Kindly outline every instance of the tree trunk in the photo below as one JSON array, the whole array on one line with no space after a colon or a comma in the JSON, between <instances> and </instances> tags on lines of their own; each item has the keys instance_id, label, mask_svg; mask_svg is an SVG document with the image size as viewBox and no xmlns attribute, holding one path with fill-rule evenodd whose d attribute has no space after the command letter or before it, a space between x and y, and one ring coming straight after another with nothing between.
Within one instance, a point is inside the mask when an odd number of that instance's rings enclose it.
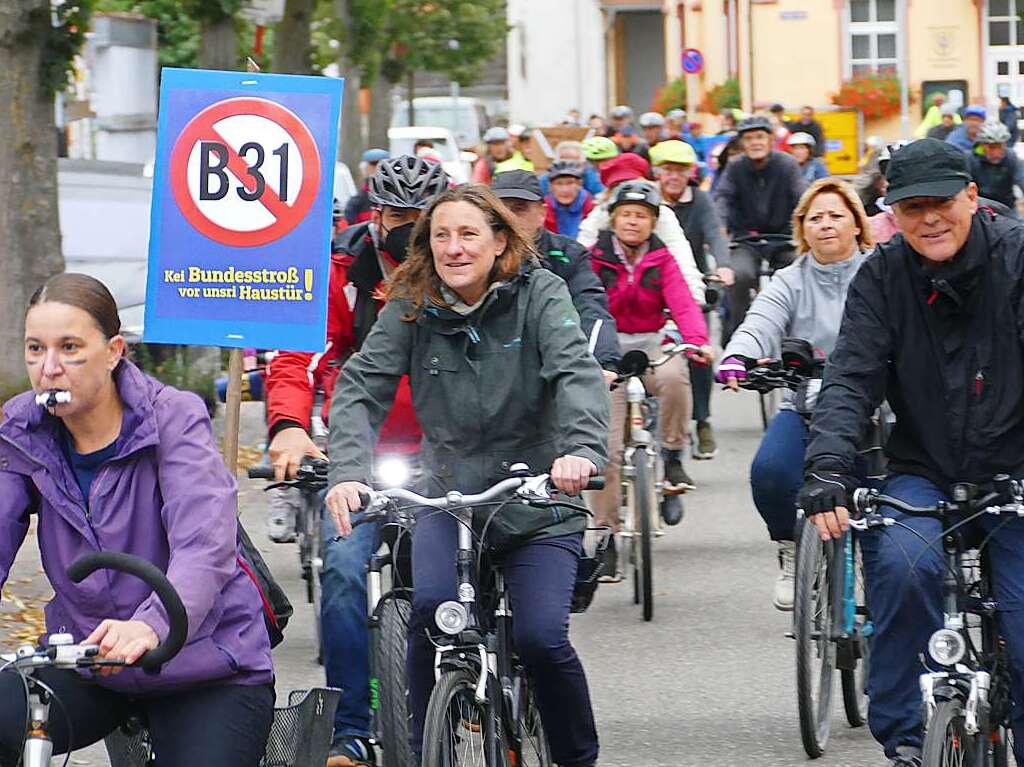
<instances>
[{"instance_id":1,"label":"tree trunk","mask_svg":"<svg viewBox=\"0 0 1024 767\"><path fill-rule=\"evenodd\" d=\"M340 73L345 79L339 139L339 159L347 165L358 184L359 177L359 165L364 148L358 99L360 85L358 69L343 45L339 59ZM352 23L351 0L335 0L335 8L337 16L343 27L349 28Z\"/></svg>"},{"instance_id":2,"label":"tree trunk","mask_svg":"<svg viewBox=\"0 0 1024 767\"><path fill-rule=\"evenodd\" d=\"M0 389L11 389L26 378L23 360L23 319L27 302L33 292L50 276L64 270L58 210L57 179L58 142L54 116L54 95L42 87L39 74L43 43L50 33L50 0L5 0L0 6L0 112L0 228L0 263L4 268L0 283Z\"/></svg>"},{"instance_id":3,"label":"tree trunk","mask_svg":"<svg viewBox=\"0 0 1024 767\"><path fill-rule=\"evenodd\" d=\"M391 122L393 84L383 77L378 76L374 82L370 84L371 104L369 116L369 125L367 142L368 146L377 147L387 149L389 145L387 132Z\"/></svg>"},{"instance_id":4,"label":"tree trunk","mask_svg":"<svg viewBox=\"0 0 1024 767\"><path fill-rule=\"evenodd\" d=\"M283 19L275 26L272 66L274 73L312 74L311 62L312 52L311 29L315 0L287 0Z\"/></svg>"},{"instance_id":5,"label":"tree trunk","mask_svg":"<svg viewBox=\"0 0 1024 767\"><path fill-rule=\"evenodd\" d=\"M237 38L234 19L229 17L217 22L202 22L200 33L200 41L199 64L200 68L213 70L234 71L239 70Z\"/></svg>"}]
</instances>

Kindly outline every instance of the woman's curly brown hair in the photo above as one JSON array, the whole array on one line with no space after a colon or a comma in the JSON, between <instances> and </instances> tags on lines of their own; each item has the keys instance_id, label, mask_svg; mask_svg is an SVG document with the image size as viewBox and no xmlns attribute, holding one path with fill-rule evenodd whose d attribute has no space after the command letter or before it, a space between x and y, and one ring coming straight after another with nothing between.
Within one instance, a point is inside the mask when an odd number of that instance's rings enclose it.
<instances>
[{"instance_id":1,"label":"woman's curly brown hair","mask_svg":"<svg viewBox=\"0 0 1024 767\"><path fill-rule=\"evenodd\" d=\"M519 273L524 262L537 262L531 240L522 230L516 217L485 184L466 184L448 190L437 196L426 208L416 223L411 237L407 258L391 276L385 289L387 299L404 299L413 303L413 310L404 319L411 322L421 313L427 301L436 306L449 307L441 292L443 282L436 271L430 243L431 218L438 207L446 203L466 202L481 210L493 233L504 232L507 238L507 245L504 251L496 260L489 279L489 283L511 279Z\"/></svg>"}]
</instances>

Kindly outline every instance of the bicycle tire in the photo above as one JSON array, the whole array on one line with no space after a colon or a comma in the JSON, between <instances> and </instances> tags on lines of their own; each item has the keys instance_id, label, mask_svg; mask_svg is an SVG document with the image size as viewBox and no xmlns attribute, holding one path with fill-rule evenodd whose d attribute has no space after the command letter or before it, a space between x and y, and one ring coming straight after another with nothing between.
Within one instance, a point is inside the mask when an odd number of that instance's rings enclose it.
<instances>
[{"instance_id":1,"label":"bicycle tire","mask_svg":"<svg viewBox=\"0 0 1024 767\"><path fill-rule=\"evenodd\" d=\"M507 767L508 757L500 731L500 725L490 703L478 703L475 698L477 674L466 667L444 672L435 685L429 700L423 731L423 764L432 767ZM478 744L466 746L469 741Z\"/></svg>"},{"instance_id":2,"label":"bicycle tire","mask_svg":"<svg viewBox=\"0 0 1024 767\"><path fill-rule=\"evenodd\" d=\"M638 450L633 454L635 511L639 522L638 539L638 576L635 580L639 594L644 622L652 621L654 613L653 570L653 554L652 550L653 532L652 507L653 481L651 477L647 453L643 450Z\"/></svg>"},{"instance_id":3,"label":"bicycle tire","mask_svg":"<svg viewBox=\"0 0 1024 767\"><path fill-rule=\"evenodd\" d=\"M313 526L311 551L315 553L310 563L310 574L311 602L313 611L316 646L316 660L319 665L323 665L323 637L322 614L322 584L321 580L323 561L325 553L322 532L319 522L319 515L317 515L316 522Z\"/></svg>"},{"instance_id":4,"label":"bicycle tire","mask_svg":"<svg viewBox=\"0 0 1024 767\"><path fill-rule=\"evenodd\" d=\"M922 767L945 767L953 764L964 767L985 767L984 748L983 739L969 734L964 730L965 718L963 701L959 696L948 699L940 700L925 732L922 754Z\"/></svg>"},{"instance_id":5,"label":"bicycle tire","mask_svg":"<svg viewBox=\"0 0 1024 767\"><path fill-rule=\"evenodd\" d=\"M812 759L820 757L824 753L831 732L832 688L835 666L835 644L829 639L831 618L826 555L815 525L804 523L797 552L794 606L794 633L796 648L796 667L798 710L801 739L806 753Z\"/></svg>"},{"instance_id":6,"label":"bicycle tire","mask_svg":"<svg viewBox=\"0 0 1024 767\"><path fill-rule=\"evenodd\" d=\"M518 712L516 732L520 742L516 745L506 742L506 749L515 755L514 764L518 767L554 767L551 757L549 743L536 702L532 686L524 675L521 678L523 691Z\"/></svg>"},{"instance_id":7,"label":"bicycle tire","mask_svg":"<svg viewBox=\"0 0 1024 767\"><path fill-rule=\"evenodd\" d=\"M409 746L409 730L408 687L406 671L407 647L407 629L411 612L411 604L407 599L391 596L381 600L377 618L378 626L374 634L378 643L374 657L379 666L376 670L379 683L379 710L381 738L383 745L383 767L409 767L413 762Z\"/></svg>"},{"instance_id":8,"label":"bicycle tire","mask_svg":"<svg viewBox=\"0 0 1024 767\"><path fill-rule=\"evenodd\" d=\"M866 686L870 668L870 657L871 643L861 632L867 619L864 614L859 614L857 624L861 655L855 670L841 670L842 696L848 725L854 728L866 725L869 702L866 692ZM863 560L860 547L854 535L851 542L854 547L854 568L857 585L854 592L858 607L866 606L865 581L863 570Z\"/></svg>"}]
</instances>

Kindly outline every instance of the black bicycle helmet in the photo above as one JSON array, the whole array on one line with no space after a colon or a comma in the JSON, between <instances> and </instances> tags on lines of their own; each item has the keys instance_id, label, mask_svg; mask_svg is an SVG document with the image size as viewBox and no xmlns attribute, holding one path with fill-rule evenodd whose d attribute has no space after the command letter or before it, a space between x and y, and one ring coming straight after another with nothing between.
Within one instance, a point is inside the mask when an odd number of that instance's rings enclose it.
<instances>
[{"instance_id":1,"label":"black bicycle helmet","mask_svg":"<svg viewBox=\"0 0 1024 767\"><path fill-rule=\"evenodd\" d=\"M613 198L609 206L609 212L613 211L619 206L625 204L638 204L646 206L652 209L657 216L661 202L661 196L657 186L647 181L637 180L622 183L615 189Z\"/></svg>"},{"instance_id":2,"label":"black bicycle helmet","mask_svg":"<svg viewBox=\"0 0 1024 767\"><path fill-rule=\"evenodd\" d=\"M369 199L375 207L385 206L410 209L424 209L432 199L449 188L449 180L441 164L408 155L401 155L381 162L369 180L368 191Z\"/></svg>"},{"instance_id":3,"label":"black bicycle helmet","mask_svg":"<svg viewBox=\"0 0 1024 767\"><path fill-rule=\"evenodd\" d=\"M583 163L575 161L565 160L557 160L551 164L548 173L549 179L553 180L562 176L569 176L582 179L584 175L584 168Z\"/></svg>"},{"instance_id":4,"label":"black bicycle helmet","mask_svg":"<svg viewBox=\"0 0 1024 767\"><path fill-rule=\"evenodd\" d=\"M774 133L771 122L767 117L760 115L753 115L742 120L737 127L737 131L738 135L742 135L748 132L757 131L764 131L770 134Z\"/></svg>"}]
</instances>

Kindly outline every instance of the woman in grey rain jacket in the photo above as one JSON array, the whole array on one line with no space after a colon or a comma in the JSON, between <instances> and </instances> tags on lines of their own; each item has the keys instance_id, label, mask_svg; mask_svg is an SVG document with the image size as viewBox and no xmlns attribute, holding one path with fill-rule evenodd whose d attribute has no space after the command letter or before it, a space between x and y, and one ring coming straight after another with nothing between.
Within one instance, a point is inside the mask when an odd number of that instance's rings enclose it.
<instances>
[{"instance_id":1,"label":"woman in grey rain jacket","mask_svg":"<svg viewBox=\"0 0 1024 767\"><path fill-rule=\"evenodd\" d=\"M343 368L331 407L331 485L326 502L342 534L350 530L349 512L360 508L358 494L370 481L374 442L402 376L409 375L414 407L424 435L421 456L426 476L421 491L435 496L451 490L475 493L506 476L512 463L527 462L534 472L548 472L558 489L575 496L605 465L609 401L602 373L589 349L565 283L549 271L535 267L535 256L512 215L486 186L466 185L444 192L425 210L414 231L408 257L389 285L389 299L360 351ZM508 507L492 521L491 544L504 549L503 569L515 616L515 643L530 672L555 765L590 767L597 760L598 744L585 675L568 637L568 618L585 520L556 508ZM422 515L413 538L414 601L410 625L409 680L413 751L419 755L426 708L434 682L434 610L441 601L454 598L457 524L449 515Z\"/></svg>"},{"instance_id":2,"label":"woman in grey rain jacket","mask_svg":"<svg viewBox=\"0 0 1024 767\"><path fill-rule=\"evenodd\" d=\"M802 196L793 214L794 239L800 257L791 265L775 273L768 287L758 296L726 348L715 378L735 389L746 374L747 363L763 359L779 359L782 338L791 337L809 341L819 359L829 356L839 333L848 287L873 243L870 226L864 208L851 185L839 179L827 178L814 183ZM803 459L808 433L801 416L793 409L791 392L786 393L778 415L770 422L751 467L751 486L754 502L779 550L780 574L776 582L773 603L780 611L793 609L796 496L802 483Z\"/></svg>"}]
</instances>

